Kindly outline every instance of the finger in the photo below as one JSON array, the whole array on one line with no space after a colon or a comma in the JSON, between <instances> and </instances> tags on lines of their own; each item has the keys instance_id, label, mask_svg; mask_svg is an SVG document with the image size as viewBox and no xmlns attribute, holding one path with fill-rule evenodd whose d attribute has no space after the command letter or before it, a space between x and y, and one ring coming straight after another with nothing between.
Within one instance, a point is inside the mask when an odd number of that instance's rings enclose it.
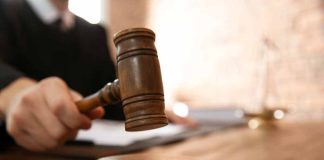
<instances>
[{"instance_id":1,"label":"finger","mask_svg":"<svg viewBox=\"0 0 324 160\"><path fill-rule=\"evenodd\" d=\"M72 97L73 101L78 101L82 99L83 97L81 94L76 91L71 89L70 92L70 93Z\"/></svg>"},{"instance_id":2,"label":"finger","mask_svg":"<svg viewBox=\"0 0 324 160\"><path fill-rule=\"evenodd\" d=\"M92 110L85 114L89 117L89 118L93 120L95 119L99 119L103 117L105 113L105 112L104 108L100 106L101 107L98 107Z\"/></svg>"},{"instance_id":3,"label":"finger","mask_svg":"<svg viewBox=\"0 0 324 160\"><path fill-rule=\"evenodd\" d=\"M58 142L61 146L62 145L68 140L74 140L76 138L78 131L79 130L74 129L76 130L70 130L67 134L63 135L65 136L61 138Z\"/></svg>"},{"instance_id":4,"label":"finger","mask_svg":"<svg viewBox=\"0 0 324 160\"><path fill-rule=\"evenodd\" d=\"M51 139L50 138L42 128L43 127L38 126L37 122L35 122L33 117L30 112L26 109L29 106L23 106L25 107L21 109L14 112L11 116L12 118L9 119L7 129L10 135L14 138L17 143L27 148L30 148L34 150L37 148L37 150L41 148L42 148L42 150L52 147L49 145L55 145L55 142ZM22 113L24 114L19 114Z\"/></svg>"},{"instance_id":5,"label":"finger","mask_svg":"<svg viewBox=\"0 0 324 160\"><path fill-rule=\"evenodd\" d=\"M7 121L7 127L6 129L11 136L15 141L17 144L27 149L29 149L35 151L41 150L43 147L36 142L34 141L32 141L32 139L23 127L25 127L29 128L31 126L23 118L21 114L20 113L22 112L14 111L12 112L10 112Z\"/></svg>"},{"instance_id":6,"label":"finger","mask_svg":"<svg viewBox=\"0 0 324 160\"><path fill-rule=\"evenodd\" d=\"M20 146L29 150L34 151L42 151L46 150L46 148L39 144L35 141L33 139L30 135L24 135L26 136L15 137L15 142Z\"/></svg>"},{"instance_id":7,"label":"finger","mask_svg":"<svg viewBox=\"0 0 324 160\"><path fill-rule=\"evenodd\" d=\"M35 110L25 109L24 113L27 115L30 115L28 119L24 120L27 122L24 128L24 132L29 135L31 139L33 139L36 143L40 145L46 149L50 149L58 146L58 144L57 140L50 135L50 130L48 130L42 125L43 119L40 120L35 116L41 114L41 112L38 112L44 110L41 108L46 108L45 104L37 107L36 108L37 104L36 103L33 107L33 109L37 109L37 114L36 114ZM38 101L38 105L41 104L40 101ZM25 108L29 107L30 106L25 106Z\"/></svg>"},{"instance_id":8,"label":"finger","mask_svg":"<svg viewBox=\"0 0 324 160\"><path fill-rule=\"evenodd\" d=\"M48 104L47 103L43 94L41 94L42 99L37 103L39 103L43 104L42 106L38 108L37 113L35 112L34 111L33 115L35 119L44 130L48 133L51 138L57 141L61 139L68 131L68 128L63 124L61 122L53 113L50 109Z\"/></svg>"},{"instance_id":9,"label":"finger","mask_svg":"<svg viewBox=\"0 0 324 160\"><path fill-rule=\"evenodd\" d=\"M25 104L22 105L25 106L21 109L24 110L25 115L30 115L30 117L25 120L29 122L31 126L25 129L29 132L29 134L32 136L36 137L36 141L48 148L52 148L58 146L58 141L67 131L67 129L59 120L50 110L45 100L40 87L36 87L34 90L30 91L29 95L30 94L33 95L33 101L29 101Z\"/></svg>"},{"instance_id":10,"label":"finger","mask_svg":"<svg viewBox=\"0 0 324 160\"><path fill-rule=\"evenodd\" d=\"M87 129L91 128L91 120L90 120L88 116L87 118L87 116L82 114L81 116L82 120L83 118L81 126L80 125L79 129Z\"/></svg>"},{"instance_id":11,"label":"finger","mask_svg":"<svg viewBox=\"0 0 324 160\"><path fill-rule=\"evenodd\" d=\"M65 83L62 80L53 78L52 79L46 82L45 81L43 86L45 99L50 108L62 123L66 125L67 127L71 129L75 129L79 128L85 123L89 123L90 120L85 119L80 113L77 109L77 106L75 105L69 90Z\"/></svg>"},{"instance_id":12,"label":"finger","mask_svg":"<svg viewBox=\"0 0 324 160\"><path fill-rule=\"evenodd\" d=\"M47 149L51 149L56 147L60 144L58 144L58 140L54 138L50 135L49 131L45 129L45 128L41 126L40 122L33 116L33 119L30 119L31 123L35 124L36 125L38 126L34 126L39 128L35 129L29 129L25 131L30 135L33 140L42 146Z\"/></svg>"},{"instance_id":13,"label":"finger","mask_svg":"<svg viewBox=\"0 0 324 160\"><path fill-rule=\"evenodd\" d=\"M76 137L78 133L78 130L74 130L70 132L66 137L67 140L74 140Z\"/></svg>"}]
</instances>

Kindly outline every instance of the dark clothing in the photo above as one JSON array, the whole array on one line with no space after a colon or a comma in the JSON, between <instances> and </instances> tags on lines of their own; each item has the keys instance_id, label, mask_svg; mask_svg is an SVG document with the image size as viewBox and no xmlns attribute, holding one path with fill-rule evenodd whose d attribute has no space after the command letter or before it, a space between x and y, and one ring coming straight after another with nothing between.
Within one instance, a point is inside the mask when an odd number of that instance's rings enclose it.
<instances>
[{"instance_id":1,"label":"dark clothing","mask_svg":"<svg viewBox=\"0 0 324 160\"><path fill-rule=\"evenodd\" d=\"M79 92L85 96L95 92L104 86L107 82L111 82L116 78L114 65L109 56L105 31L101 26L91 24L76 16L74 28L66 32L60 31L57 27L44 24L33 11L27 2L23 0L0 0L0 90L13 81L22 76L26 76L36 80L40 80L50 76L56 76L61 78L67 83L69 87ZM106 116L115 119L123 119L123 116L121 107L107 107L109 108L106 112Z\"/></svg>"},{"instance_id":2,"label":"dark clothing","mask_svg":"<svg viewBox=\"0 0 324 160\"><path fill-rule=\"evenodd\" d=\"M67 32L60 31L58 27L45 25L31 9L27 2L20 0L5 0L6 1L16 1L21 3L10 7L6 6L3 0L0 0L0 60L3 60L0 63L0 89L19 77L26 76L36 80L40 80L50 76L56 76L62 78L67 83L69 87L79 92L85 96L94 93L107 83L112 81L116 78L114 65L109 56L105 31L101 26L90 24L79 17L75 18L75 27ZM111 117L119 118L123 114L114 114L110 115L110 111L106 113Z\"/></svg>"}]
</instances>

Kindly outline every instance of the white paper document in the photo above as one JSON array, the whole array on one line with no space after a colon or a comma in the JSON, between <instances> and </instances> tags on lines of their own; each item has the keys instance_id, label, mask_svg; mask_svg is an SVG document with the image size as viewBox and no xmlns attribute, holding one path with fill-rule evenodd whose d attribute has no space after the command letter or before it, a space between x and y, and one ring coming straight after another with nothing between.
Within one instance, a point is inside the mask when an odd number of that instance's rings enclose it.
<instances>
[{"instance_id":1,"label":"white paper document","mask_svg":"<svg viewBox=\"0 0 324 160\"><path fill-rule=\"evenodd\" d=\"M99 145L123 146L125 146L133 143L137 141L148 139L156 137L171 136L182 132L186 130L184 127L170 124L164 127L156 129L146 131L134 132L126 132L125 130L125 126L124 122L107 120L94 120L91 129L87 130L81 130L78 134L76 140L81 140L92 141L94 144Z\"/></svg>"}]
</instances>

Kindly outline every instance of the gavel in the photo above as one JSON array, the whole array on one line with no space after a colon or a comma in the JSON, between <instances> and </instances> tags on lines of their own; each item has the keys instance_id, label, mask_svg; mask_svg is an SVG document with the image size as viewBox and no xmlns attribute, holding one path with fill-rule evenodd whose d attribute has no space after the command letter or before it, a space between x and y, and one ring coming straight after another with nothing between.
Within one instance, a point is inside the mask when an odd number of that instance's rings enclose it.
<instances>
[{"instance_id":1,"label":"gavel","mask_svg":"<svg viewBox=\"0 0 324 160\"><path fill-rule=\"evenodd\" d=\"M155 39L155 35L152 30L144 28L131 28L118 32L114 37L114 43L117 49L117 79L113 82L109 83L97 92L75 103L76 104L80 112L85 113L93 109L98 106L102 106L119 102L122 102L123 111L126 119L125 124L125 131L140 131L158 128L167 125L168 121L164 112L164 97L162 80L159 62L156 48L154 44Z\"/></svg>"}]
</instances>

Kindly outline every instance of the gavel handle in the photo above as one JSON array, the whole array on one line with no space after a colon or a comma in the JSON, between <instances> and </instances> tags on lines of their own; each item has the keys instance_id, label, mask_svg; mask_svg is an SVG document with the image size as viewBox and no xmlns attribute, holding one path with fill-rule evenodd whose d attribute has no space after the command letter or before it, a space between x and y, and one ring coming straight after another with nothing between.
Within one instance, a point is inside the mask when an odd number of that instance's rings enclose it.
<instances>
[{"instance_id":1,"label":"gavel handle","mask_svg":"<svg viewBox=\"0 0 324 160\"><path fill-rule=\"evenodd\" d=\"M119 83L117 78L115 81L104 86L102 89L95 93L75 103L81 113L85 113L99 106L107 105L108 104L112 104L116 103L120 101L120 98Z\"/></svg>"}]
</instances>

